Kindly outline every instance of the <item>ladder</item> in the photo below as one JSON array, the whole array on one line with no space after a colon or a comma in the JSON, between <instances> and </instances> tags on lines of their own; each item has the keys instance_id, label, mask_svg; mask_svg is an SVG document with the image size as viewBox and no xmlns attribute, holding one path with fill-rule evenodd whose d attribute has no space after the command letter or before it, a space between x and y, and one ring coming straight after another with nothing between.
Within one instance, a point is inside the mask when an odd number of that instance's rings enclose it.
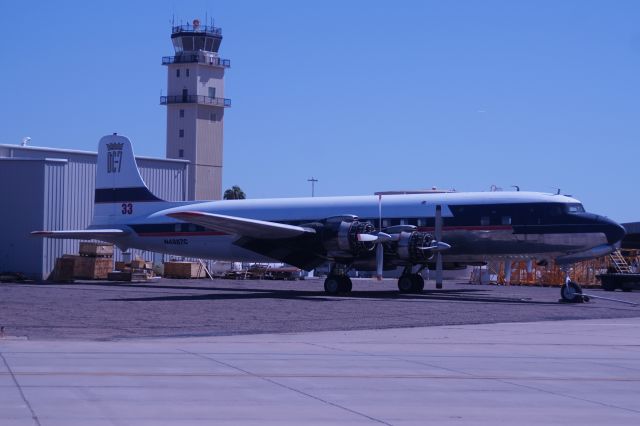
<instances>
[{"instance_id":1,"label":"ladder","mask_svg":"<svg viewBox=\"0 0 640 426\"><path fill-rule=\"evenodd\" d=\"M199 263L198 274L198 278L203 269L209 278L211 280L213 280L213 278L206 265L202 259L197 259Z\"/></svg>"},{"instance_id":2,"label":"ladder","mask_svg":"<svg viewBox=\"0 0 640 426\"><path fill-rule=\"evenodd\" d=\"M620 250L616 250L609 255L613 265L615 268L617 273L632 273L628 263L622 255Z\"/></svg>"}]
</instances>

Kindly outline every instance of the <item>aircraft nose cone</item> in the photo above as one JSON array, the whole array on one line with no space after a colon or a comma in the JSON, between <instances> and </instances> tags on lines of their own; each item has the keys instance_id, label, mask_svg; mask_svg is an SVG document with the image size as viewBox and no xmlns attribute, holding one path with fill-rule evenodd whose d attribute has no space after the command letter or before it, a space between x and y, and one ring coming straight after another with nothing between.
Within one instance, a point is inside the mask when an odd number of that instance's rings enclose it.
<instances>
[{"instance_id":1,"label":"aircraft nose cone","mask_svg":"<svg viewBox=\"0 0 640 426\"><path fill-rule=\"evenodd\" d=\"M606 219L607 224L605 232L609 244L615 244L619 242L623 239L626 234L625 228L619 224L611 220Z\"/></svg>"}]
</instances>

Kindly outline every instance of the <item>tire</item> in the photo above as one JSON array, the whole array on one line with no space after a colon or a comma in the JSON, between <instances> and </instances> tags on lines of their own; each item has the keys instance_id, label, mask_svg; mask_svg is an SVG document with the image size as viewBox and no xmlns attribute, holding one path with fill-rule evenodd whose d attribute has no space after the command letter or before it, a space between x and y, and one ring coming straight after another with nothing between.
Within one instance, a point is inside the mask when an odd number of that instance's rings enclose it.
<instances>
[{"instance_id":1,"label":"tire","mask_svg":"<svg viewBox=\"0 0 640 426\"><path fill-rule=\"evenodd\" d=\"M340 279L340 285L339 292L344 293L350 293L352 290L352 282L349 276L341 276Z\"/></svg>"},{"instance_id":2,"label":"tire","mask_svg":"<svg viewBox=\"0 0 640 426\"><path fill-rule=\"evenodd\" d=\"M399 292L404 294L408 293L412 293L414 290L414 280L412 279L412 275L401 275L398 280L398 286Z\"/></svg>"},{"instance_id":3,"label":"tire","mask_svg":"<svg viewBox=\"0 0 640 426\"><path fill-rule=\"evenodd\" d=\"M421 293L424 289L425 282L424 281L423 277L419 274L413 274L412 273L411 278L413 282L413 293Z\"/></svg>"},{"instance_id":4,"label":"tire","mask_svg":"<svg viewBox=\"0 0 640 426\"><path fill-rule=\"evenodd\" d=\"M561 287L561 297L563 301L571 303L579 303L584 301L582 294L582 288L575 282L570 281Z\"/></svg>"},{"instance_id":5,"label":"tire","mask_svg":"<svg viewBox=\"0 0 640 426\"><path fill-rule=\"evenodd\" d=\"M325 279L324 284L324 288L325 292L329 295L337 295L340 290L341 285L340 284L340 277L335 275L330 275Z\"/></svg>"}]
</instances>

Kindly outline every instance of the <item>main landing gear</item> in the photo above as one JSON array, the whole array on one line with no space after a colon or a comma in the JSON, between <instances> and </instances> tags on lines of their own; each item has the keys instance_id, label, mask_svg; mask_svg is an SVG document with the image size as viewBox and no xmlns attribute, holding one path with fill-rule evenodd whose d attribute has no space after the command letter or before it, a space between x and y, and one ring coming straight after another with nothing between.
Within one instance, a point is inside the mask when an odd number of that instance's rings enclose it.
<instances>
[{"instance_id":1,"label":"main landing gear","mask_svg":"<svg viewBox=\"0 0 640 426\"><path fill-rule=\"evenodd\" d=\"M424 281L423 277L419 274L404 274L399 277L398 282L398 288L400 293L421 293L424 289Z\"/></svg>"},{"instance_id":2,"label":"main landing gear","mask_svg":"<svg viewBox=\"0 0 640 426\"><path fill-rule=\"evenodd\" d=\"M424 289L424 280L420 273L412 273L411 267L405 267L403 274L399 277L398 282L398 288L400 293L421 293Z\"/></svg>"},{"instance_id":3,"label":"main landing gear","mask_svg":"<svg viewBox=\"0 0 640 426\"><path fill-rule=\"evenodd\" d=\"M332 273L325 279L324 286L324 290L328 295L347 294L352 291L352 282L348 275L341 275Z\"/></svg>"}]
</instances>

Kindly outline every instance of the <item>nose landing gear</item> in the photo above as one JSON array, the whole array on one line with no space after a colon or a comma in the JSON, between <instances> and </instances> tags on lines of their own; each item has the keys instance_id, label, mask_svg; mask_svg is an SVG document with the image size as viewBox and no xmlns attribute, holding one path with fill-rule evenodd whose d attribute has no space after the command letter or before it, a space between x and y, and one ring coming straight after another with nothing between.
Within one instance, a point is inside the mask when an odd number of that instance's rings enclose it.
<instances>
[{"instance_id":1,"label":"nose landing gear","mask_svg":"<svg viewBox=\"0 0 640 426\"><path fill-rule=\"evenodd\" d=\"M589 296L583 294L581 286L573 281L567 280L565 284L561 288L561 300L566 303L581 303L589 301Z\"/></svg>"}]
</instances>

